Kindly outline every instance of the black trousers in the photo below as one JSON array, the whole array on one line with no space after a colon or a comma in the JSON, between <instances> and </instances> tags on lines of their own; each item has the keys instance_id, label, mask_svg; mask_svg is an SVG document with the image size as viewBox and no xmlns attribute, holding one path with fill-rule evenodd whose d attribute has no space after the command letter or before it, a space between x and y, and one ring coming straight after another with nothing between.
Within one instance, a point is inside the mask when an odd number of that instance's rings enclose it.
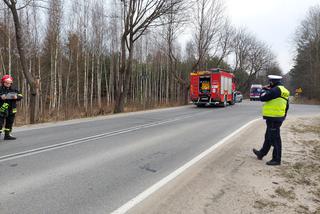
<instances>
[{"instance_id":1,"label":"black trousers","mask_svg":"<svg viewBox=\"0 0 320 214\"><path fill-rule=\"evenodd\" d=\"M9 134L12 130L13 122L14 124L15 114L9 114L8 116L4 117L0 116L0 129L1 131L5 122L5 128L4 130L5 134Z\"/></svg>"},{"instance_id":2,"label":"black trousers","mask_svg":"<svg viewBox=\"0 0 320 214\"><path fill-rule=\"evenodd\" d=\"M267 127L265 135L265 140L263 146L260 150L260 154L264 156L267 155L272 145L274 147L273 151L272 160L276 161L281 162L282 142L281 143L280 128L283 122L273 121L267 119L266 121Z\"/></svg>"}]
</instances>

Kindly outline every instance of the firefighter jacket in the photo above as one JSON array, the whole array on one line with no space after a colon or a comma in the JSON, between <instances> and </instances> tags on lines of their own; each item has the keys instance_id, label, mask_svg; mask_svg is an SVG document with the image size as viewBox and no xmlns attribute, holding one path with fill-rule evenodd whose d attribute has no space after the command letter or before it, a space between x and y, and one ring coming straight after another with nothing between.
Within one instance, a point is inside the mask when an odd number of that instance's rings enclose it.
<instances>
[{"instance_id":1,"label":"firefighter jacket","mask_svg":"<svg viewBox=\"0 0 320 214\"><path fill-rule=\"evenodd\" d=\"M16 102L21 100L23 97L23 95L17 90L11 87L8 88L4 86L0 86L0 116L7 116L8 114L12 114L16 113ZM12 99L11 95L16 95L17 97L17 99ZM2 99L3 94L4 95L8 98L6 99Z\"/></svg>"},{"instance_id":2,"label":"firefighter jacket","mask_svg":"<svg viewBox=\"0 0 320 214\"><path fill-rule=\"evenodd\" d=\"M261 101L265 102L262 109L263 118L275 121L283 121L285 118L289 107L289 103L288 101L290 93L289 92L285 87L280 84L273 86L270 90L263 91L260 97Z\"/></svg>"}]
</instances>

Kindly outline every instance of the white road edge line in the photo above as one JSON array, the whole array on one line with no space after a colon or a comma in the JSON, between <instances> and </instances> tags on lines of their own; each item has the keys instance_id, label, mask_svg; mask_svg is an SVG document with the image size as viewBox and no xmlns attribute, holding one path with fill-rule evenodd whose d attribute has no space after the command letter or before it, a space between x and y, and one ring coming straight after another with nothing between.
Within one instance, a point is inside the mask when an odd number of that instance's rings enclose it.
<instances>
[{"instance_id":1,"label":"white road edge line","mask_svg":"<svg viewBox=\"0 0 320 214\"><path fill-rule=\"evenodd\" d=\"M247 123L232 133L221 140L217 143L194 158L173 172L159 181L126 203L117 209L110 213L113 214L123 214L129 211L129 210L148 197L175 178L190 167L199 161L213 151L223 144L225 143L234 136L256 121L260 120L260 118L259 118L252 120Z\"/></svg>"}]
</instances>

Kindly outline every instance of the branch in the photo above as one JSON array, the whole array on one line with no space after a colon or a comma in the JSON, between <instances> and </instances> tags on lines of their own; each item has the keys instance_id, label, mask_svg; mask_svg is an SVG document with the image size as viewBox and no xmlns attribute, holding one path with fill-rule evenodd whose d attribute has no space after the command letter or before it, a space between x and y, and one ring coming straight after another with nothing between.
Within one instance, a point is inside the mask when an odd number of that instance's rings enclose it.
<instances>
[{"instance_id":1,"label":"branch","mask_svg":"<svg viewBox=\"0 0 320 214\"><path fill-rule=\"evenodd\" d=\"M29 7L29 4L34 0L28 0L26 4L16 9L19 10L26 8L28 5Z\"/></svg>"},{"instance_id":2,"label":"branch","mask_svg":"<svg viewBox=\"0 0 320 214\"><path fill-rule=\"evenodd\" d=\"M3 0L6 5L11 9L13 5L12 1L10 4L9 0Z\"/></svg>"}]
</instances>

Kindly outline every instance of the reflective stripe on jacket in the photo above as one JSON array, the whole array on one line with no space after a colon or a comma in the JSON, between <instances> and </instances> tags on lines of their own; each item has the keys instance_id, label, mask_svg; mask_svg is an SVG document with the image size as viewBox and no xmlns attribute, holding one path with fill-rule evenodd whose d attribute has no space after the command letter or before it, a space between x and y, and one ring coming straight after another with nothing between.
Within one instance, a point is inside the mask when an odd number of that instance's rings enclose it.
<instances>
[{"instance_id":1,"label":"reflective stripe on jacket","mask_svg":"<svg viewBox=\"0 0 320 214\"><path fill-rule=\"evenodd\" d=\"M281 96L275 99L273 99L264 103L262 111L263 116L268 117L284 117L286 113L286 109L290 93L284 86L277 86L280 90L281 92Z\"/></svg>"}]
</instances>

